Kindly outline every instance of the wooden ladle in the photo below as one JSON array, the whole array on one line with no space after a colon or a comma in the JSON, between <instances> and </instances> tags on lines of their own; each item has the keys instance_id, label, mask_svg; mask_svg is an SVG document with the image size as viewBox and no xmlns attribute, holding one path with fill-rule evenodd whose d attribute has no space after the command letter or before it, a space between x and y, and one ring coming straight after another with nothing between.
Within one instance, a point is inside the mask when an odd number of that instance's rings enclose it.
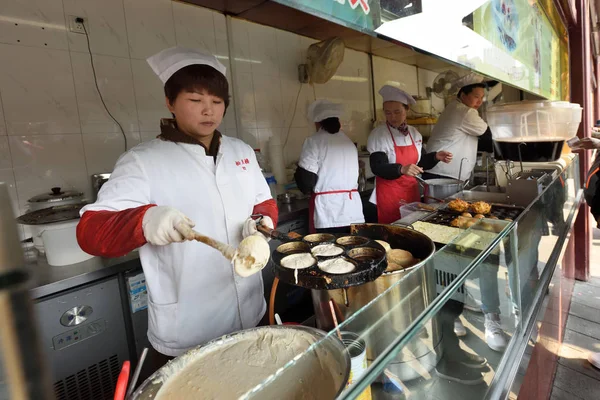
<instances>
[{"instance_id":1,"label":"wooden ladle","mask_svg":"<svg viewBox=\"0 0 600 400\"><path fill-rule=\"evenodd\" d=\"M198 232L193 230L194 240L205 244L213 248L222 253L224 257L230 261L233 261L236 253L236 248L228 244L223 243L216 240L210 237L203 235Z\"/></svg>"},{"instance_id":2,"label":"wooden ladle","mask_svg":"<svg viewBox=\"0 0 600 400\"><path fill-rule=\"evenodd\" d=\"M192 230L194 236L194 240L201 242L217 250L227 259L232 262L235 272L242 277L246 277L254 274L262 270L267 264L269 260L270 251L268 243L263 237L257 236L249 236L242 240L237 249L230 245L223 243Z\"/></svg>"}]
</instances>

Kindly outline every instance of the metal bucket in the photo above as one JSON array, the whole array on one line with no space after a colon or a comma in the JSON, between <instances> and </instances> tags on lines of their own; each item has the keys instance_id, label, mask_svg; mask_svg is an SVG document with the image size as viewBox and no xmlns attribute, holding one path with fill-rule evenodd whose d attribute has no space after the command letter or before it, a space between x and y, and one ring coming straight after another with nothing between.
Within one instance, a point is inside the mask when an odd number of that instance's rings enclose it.
<instances>
[{"instance_id":1,"label":"metal bucket","mask_svg":"<svg viewBox=\"0 0 600 400\"><path fill-rule=\"evenodd\" d=\"M230 350L237 342L242 346L248 347L248 337L265 333L271 334L273 343L280 340L287 331L294 331L307 343L320 341L314 349L304 353L294 361L295 365L278 371L276 379L258 389L256 387L273 375L261 376L261 369L250 364L244 376L236 376L230 370L226 379L233 386L244 378L253 377L252 382L248 382L248 387L240 388L245 393L234 398L257 398L274 399L278 398L301 399L305 389L314 384L313 379L316 374L323 374L331 385L320 385L317 392L310 388L310 393L319 393L312 398L327 400L335 398L345 389L350 372L351 363L349 355L341 341L335 335L325 338L325 332L313 328L301 326L266 326L240 331L221 337L189 351L171 361L153 374L133 393L131 399L155 400L160 397L159 390L173 379L188 365L217 352ZM261 353L254 352L252 356L239 362L257 362ZM207 365L204 371L196 371L206 380L211 368ZM272 350L268 341L261 344ZM223 395L219 398L227 399L232 396ZM221 377L214 377L218 381Z\"/></svg>"},{"instance_id":2,"label":"metal bucket","mask_svg":"<svg viewBox=\"0 0 600 400\"><path fill-rule=\"evenodd\" d=\"M424 191L425 203L436 203L438 199L443 200L450 196L462 191L463 187L463 182L455 179L430 179L424 181Z\"/></svg>"},{"instance_id":3,"label":"metal bucket","mask_svg":"<svg viewBox=\"0 0 600 400\"><path fill-rule=\"evenodd\" d=\"M367 357L371 362L384 352L389 344L406 331L415 318L424 311L436 295L436 282L434 269L425 263L435 254L435 246L427 236L413 230L396 226L368 224L355 226L356 233L374 239L387 241L392 248L403 248L412 252L415 257L421 260L417 265L404 270L385 273L374 281L344 289L311 291L318 329L327 330L333 329L334 325L328 302L332 299L344 320L354 314L384 292L391 289L367 310L352 321L351 326L346 328L360 333L367 346ZM432 371L441 356L440 346L441 332L437 319L431 319L431 329L426 333L417 334L388 366L388 369L402 380L410 380L421 376L417 363L426 371Z\"/></svg>"}]
</instances>

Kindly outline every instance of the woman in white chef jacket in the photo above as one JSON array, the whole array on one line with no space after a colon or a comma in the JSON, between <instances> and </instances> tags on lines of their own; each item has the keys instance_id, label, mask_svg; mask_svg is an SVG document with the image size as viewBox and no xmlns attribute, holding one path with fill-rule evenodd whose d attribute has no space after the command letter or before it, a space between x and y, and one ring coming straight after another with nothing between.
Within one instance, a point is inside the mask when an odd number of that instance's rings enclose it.
<instances>
[{"instance_id":1,"label":"woman in white chef jacket","mask_svg":"<svg viewBox=\"0 0 600 400\"><path fill-rule=\"evenodd\" d=\"M228 84L224 66L212 55L190 49L176 47L161 51L147 60L164 85L167 107L175 118L160 120L161 134L157 139L140 144L120 157L109 180L103 185L96 202L83 208L77 234L81 248L91 254L108 257L122 256L138 247L148 289L149 340L155 350L154 365L155 369L172 357L177 356L189 349L227 333L256 326L266 311L261 274L243 278L235 274L231 263L215 250L205 245L187 240L193 239L192 228L219 241L237 246L244 236L257 233L256 223L249 217L254 214L264 214L263 224L273 227L277 217L277 207L259 167L252 148L240 140L222 135L217 130L229 102Z\"/></svg>"},{"instance_id":2,"label":"woman in white chef jacket","mask_svg":"<svg viewBox=\"0 0 600 400\"><path fill-rule=\"evenodd\" d=\"M439 164L432 168L424 175L424 179L443 178L451 178L465 180L469 178L475 166L479 139L483 135L491 135L487 124L479 115L477 111L484 99L486 85L482 77L475 74L470 74L457 81L456 86L460 88L457 97L448 104L439 118L437 123L434 127L427 145L428 151L437 151L445 149L454 153L454 160L448 164ZM459 176L461 160L462 162L462 176Z\"/></svg>"},{"instance_id":3,"label":"woman in white chef jacket","mask_svg":"<svg viewBox=\"0 0 600 400\"><path fill-rule=\"evenodd\" d=\"M341 129L339 118L343 113L343 105L320 99L311 104L308 111L308 119L314 123L317 131L314 135L306 139L304 143L295 175L295 179L301 191L306 194L311 194L311 201L309 211L310 232L349 232L351 223L364 223L361 197L358 192L358 153L356 147Z\"/></svg>"},{"instance_id":4,"label":"woman in white chef jacket","mask_svg":"<svg viewBox=\"0 0 600 400\"><path fill-rule=\"evenodd\" d=\"M378 223L389 224L401 218L399 208L402 202L410 203L420 200L419 186L415 176L420 174L436 165L440 161L447 163L452 160L453 154L447 151L427 152L422 148L423 140L417 129L406 124L406 116L410 105L415 104L415 100L407 93L393 86L385 85L380 89L379 93L383 98L383 107L387 123L374 129L369 136L367 147L370 154L370 163L371 169L376 176L376 187L369 201L377 205Z\"/></svg>"}]
</instances>

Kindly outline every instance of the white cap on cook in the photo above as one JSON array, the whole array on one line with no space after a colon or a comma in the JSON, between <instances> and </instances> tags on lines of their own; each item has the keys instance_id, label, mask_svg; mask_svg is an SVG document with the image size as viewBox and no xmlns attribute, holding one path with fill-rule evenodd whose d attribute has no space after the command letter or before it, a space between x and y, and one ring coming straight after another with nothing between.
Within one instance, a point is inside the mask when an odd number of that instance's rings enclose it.
<instances>
[{"instance_id":1,"label":"white cap on cook","mask_svg":"<svg viewBox=\"0 0 600 400\"><path fill-rule=\"evenodd\" d=\"M147 59L148 63L156 75L159 77L164 85L171 76L181 69L187 66L196 64L201 65L207 65L214 68L225 76L226 74L226 67L212 54L199 50L181 47L174 47L165 49Z\"/></svg>"},{"instance_id":2,"label":"white cap on cook","mask_svg":"<svg viewBox=\"0 0 600 400\"><path fill-rule=\"evenodd\" d=\"M379 90L379 94L383 97L383 102L394 101L399 102L403 104L408 105L416 104L416 102L412 96L406 92L396 87L389 85L385 85Z\"/></svg>"},{"instance_id":3,"label":"white cap on cook","mask_svg":"<svg viewBox=\"0 0 600 400\"><path fill-rule=\"evenodd\" d=\"M328 118L338 118L342 116L344 111L344 108L342 104L334 103L324 99L320 99L315 101L309 106L308 111L308 117L310 121L315 122L320 122Z\"/></svg>"},{"instance_id":4,"label":"white cap on cook","mask_svg":"<svg viewBox=\"0 0 600 400\"><path fill-rule=\"evenodd\" d=\"M473 84L482 83L484 80L483 76L480 75L475 73L470 73L460 78L454 82L454 86L456 89L460 89L466 86L473 85Z\"/></svg>"}]
</instances>

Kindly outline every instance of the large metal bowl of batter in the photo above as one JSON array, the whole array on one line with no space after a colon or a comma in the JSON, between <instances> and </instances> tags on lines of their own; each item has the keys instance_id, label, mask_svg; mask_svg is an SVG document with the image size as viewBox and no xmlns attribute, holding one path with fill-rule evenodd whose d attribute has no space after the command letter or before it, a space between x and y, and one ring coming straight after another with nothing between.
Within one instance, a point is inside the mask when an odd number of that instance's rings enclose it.
<instances>
[{"instance_id":1,"label":"large metal bowl of batter","mask_svg":"<svg viewBox=\"0 0 600 400\"><path fill-rule=\"evenodd\" d=\"M194 399L234 399L243 398L278 399L301 399L308 398L328 400L334 399L345 389L350 373L350 357L341 341L334 335L326 336L325 332L314 328L299 326L266 326L240 331L221 337L189 351L171 361L153 374L133 393L131 399L144 400L166 400L179 398ZM178 390L183 387L195 393L192 395L179 393L173 394L172 388ZM285 350L294 347L286 344L293 339L298 340L297 351ZM290 362L296 364L286 368L280 368ZM276 359L277 367L272 367ZM277 370L277 376L273 376Z\"/></svg>"}]
</instances>

